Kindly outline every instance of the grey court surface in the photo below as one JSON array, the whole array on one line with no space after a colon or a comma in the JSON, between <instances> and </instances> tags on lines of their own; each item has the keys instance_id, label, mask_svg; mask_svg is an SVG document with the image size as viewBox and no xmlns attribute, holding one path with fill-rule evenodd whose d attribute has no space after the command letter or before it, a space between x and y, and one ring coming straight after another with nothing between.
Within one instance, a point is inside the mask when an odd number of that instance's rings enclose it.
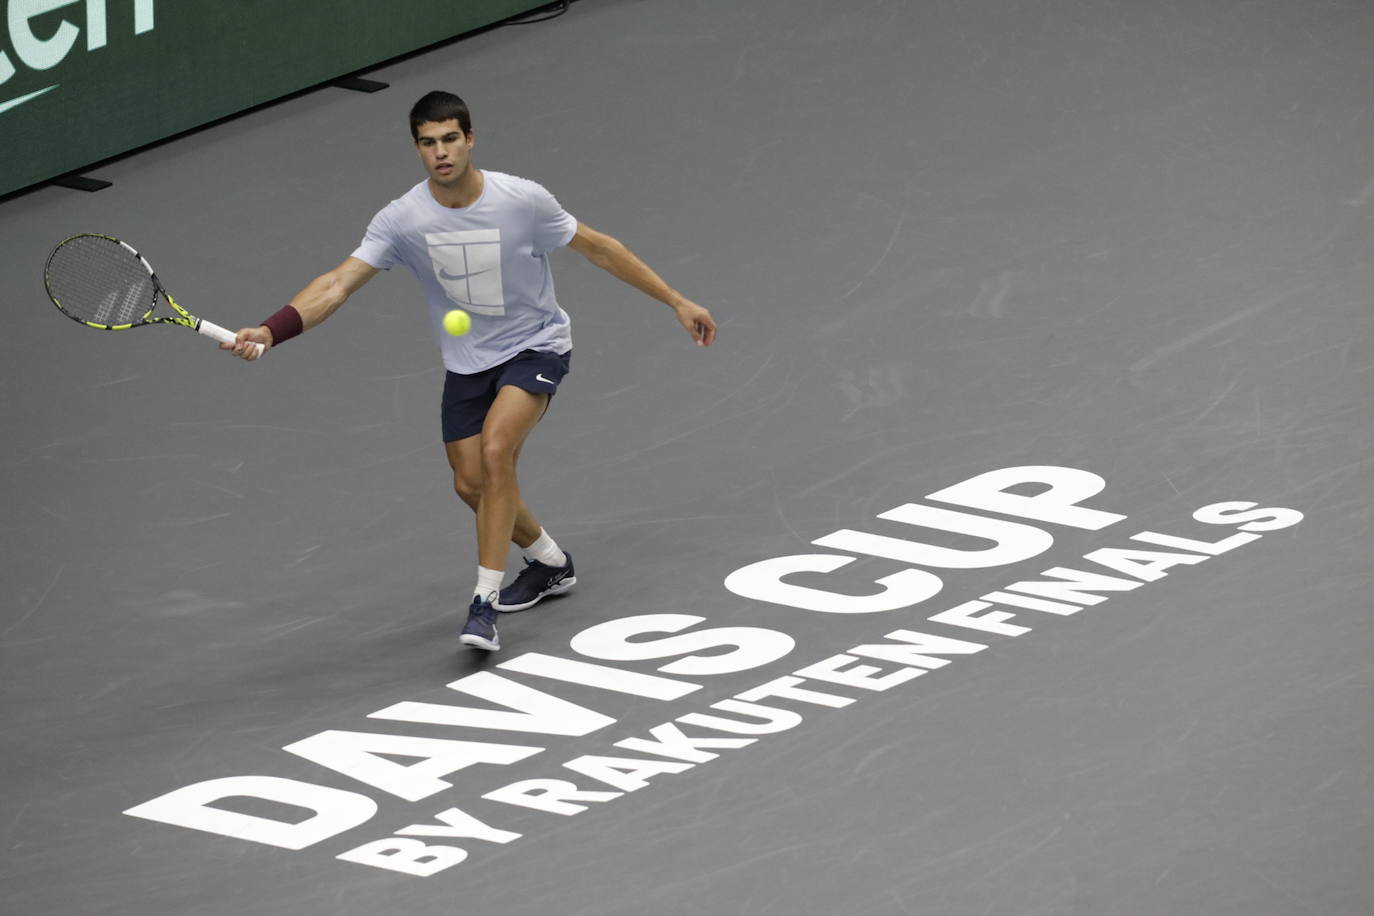
<instances>
[{"instance_id":1,"label":"grey court surface","mask_svg":"<svg viewBox=\"0 0 1374 916\"><path fill-rule=\"evenodd\" d=\"M4 546L0 661L0 911L9 914L1133 914L1367 914L1374 912L1370 525L1374 499L1374 158L1374 11L1360 2L893 2L585 0L552 24L486 32L378 70L387 92L315 91L100 168L115 186L95 195L43 188L0 204ZM696 349L663 309L567 252L555 255L559 297L574 317L574 370L521 466L527 500L579 565L575 592L502 622L503 651L490 659L456 644L475 561L470 513L452 494L436 425L441 372L413 277L381 276L324 326L248 366L179 329L87 332L46 304L40 269L50 245L73 231L106 231L138 244L190 310L232 327L257 321L352 250L372 213L420 178L403 119L410 102L436 86L460 92L474 108L478 165L539 179L576 216L621 238L723 323L716 346Z\"/></svg>"}]
</instances>

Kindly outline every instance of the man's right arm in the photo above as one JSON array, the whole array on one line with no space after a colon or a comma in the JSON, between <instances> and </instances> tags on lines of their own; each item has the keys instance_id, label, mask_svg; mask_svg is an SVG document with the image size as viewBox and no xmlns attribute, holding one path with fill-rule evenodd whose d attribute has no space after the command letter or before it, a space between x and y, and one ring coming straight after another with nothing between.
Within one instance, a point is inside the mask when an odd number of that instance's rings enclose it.
<instances>
[{"instance_id":1,"label":"man's right arm","mask_svg":"<svg viewBox=\"0 0 1374 916\"><path fill-rule=\"evenodd\" d=\"M378 273L378 269L357 258L349 257L337 267L313 280L291 300L289 306L281 311L289 314L292 309L299 317L301 332L321 323L340 307L355 292L363 286ZM234 354L248 360L256 359L278 342L266 323L255 327L238 330L235 343L221 344L221 349L232 350ZM260 353L253 344L262 344L264 348Z\"/></svg>"}]
</instances>

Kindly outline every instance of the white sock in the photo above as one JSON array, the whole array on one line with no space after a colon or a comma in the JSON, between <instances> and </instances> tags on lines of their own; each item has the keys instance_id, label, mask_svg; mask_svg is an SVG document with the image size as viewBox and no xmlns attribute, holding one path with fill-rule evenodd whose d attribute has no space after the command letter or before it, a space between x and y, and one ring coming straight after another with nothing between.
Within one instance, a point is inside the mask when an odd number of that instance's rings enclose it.
<instances>
[{"instance_id":1,"label":"white sock","mask_svg":"<svg viewBox=\"0 0 1374 916\"><path fill-rule=\"evenodd\" d=\"M537 540L529 546L523 549L524 555L528 558L553 567L561 567L567 564L566 555L548 533L541 527L541 532Z\"/></svg>"},{"instance_id":2,"label":"white sock","mask_svg":"<svg viewBox=\"0 0 1374 916\"><path fill-rule=\"evenodd\" d=\"M504 576L504 571L488 569L479 565L478 570L477 582L474 592L474 597L484 598L493 602L499 594Z\"/></svg>"}]
</instances>

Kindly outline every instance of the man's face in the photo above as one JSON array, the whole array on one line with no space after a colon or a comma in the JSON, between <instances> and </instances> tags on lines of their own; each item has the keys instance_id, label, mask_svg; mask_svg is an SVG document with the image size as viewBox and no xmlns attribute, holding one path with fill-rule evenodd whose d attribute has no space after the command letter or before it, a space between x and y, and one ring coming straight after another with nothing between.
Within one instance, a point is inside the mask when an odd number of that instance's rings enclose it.
<instances>
[{"instance_id":1,"label":"man's face","mask_svg":"<svg viewBox=\"0 0 1374 916\"><path fill-rule=\"evenodd\" d=\"M463 133L456 118L441 122L425 122L419 126L416 141L417 151L432 180L437 184L443 186L457 183L470 166L470 152L474 144L472 135Z\"/></svg>"}]
</instances>

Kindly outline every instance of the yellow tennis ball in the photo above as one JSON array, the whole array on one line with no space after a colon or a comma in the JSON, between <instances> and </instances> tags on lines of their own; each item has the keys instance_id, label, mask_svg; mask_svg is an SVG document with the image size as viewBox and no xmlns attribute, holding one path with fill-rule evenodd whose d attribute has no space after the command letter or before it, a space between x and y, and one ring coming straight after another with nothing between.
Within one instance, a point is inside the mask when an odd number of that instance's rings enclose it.
<instances>
[{"instance_id":1,"label":"yellow tennis ball","mask_svg":"<svg viewBox=\"0 0 1374 916\"><path fill-rule=\"evenodd\" d=\"M468 313L460 309L454 309L446 313L442 322L444 328L447 333L454 336L461 336L467 334L471 327L471 320Z\"/></svg>"}]
</instances>

